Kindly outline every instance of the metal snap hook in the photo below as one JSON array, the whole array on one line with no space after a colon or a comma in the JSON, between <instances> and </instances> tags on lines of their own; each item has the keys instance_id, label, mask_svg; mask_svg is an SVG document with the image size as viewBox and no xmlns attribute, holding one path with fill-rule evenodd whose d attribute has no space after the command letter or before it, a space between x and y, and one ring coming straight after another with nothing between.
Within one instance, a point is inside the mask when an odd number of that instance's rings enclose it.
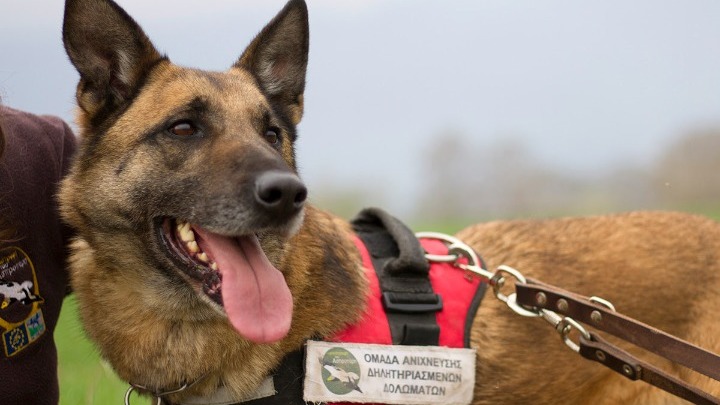
<instances>
[{"instance_id":1,"label":"metal snap hook","mask_svg":"<svg viewBox=\"0 0 720 405\"><path fill-rule=\"evenodd\" d=\"M580 345L569 338L569 335L573 328L577 330L586 340L593 340L590 334L583 326L573 319L568 317L564 317L556 327L556 329L561 336L562 339L567 346L574 351L579 353L580 349Z\"/></svg>"},{"instance_id":2,"label":"metal snap hook","mask_svg":"<svg viewBox=\"0 0 720 405\"><path fill-rule=\"evenodd\" d=\"M511 276L521 283L525 284L527 281L523 274L517 270L511 267L504 265L500 265L496 270L493 276L490 280L490 283L493 287L493 291L497 299L501 300L507 304L508 302L508 297L499 290L504 286L506 278L502 274L506 274Z\"/></svg>"}]
</instances>

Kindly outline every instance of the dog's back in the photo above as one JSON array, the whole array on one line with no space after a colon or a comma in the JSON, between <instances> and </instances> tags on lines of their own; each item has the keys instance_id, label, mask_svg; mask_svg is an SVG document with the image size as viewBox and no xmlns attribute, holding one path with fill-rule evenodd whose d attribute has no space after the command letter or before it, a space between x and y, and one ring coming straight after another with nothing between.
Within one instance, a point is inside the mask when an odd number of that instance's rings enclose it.
<instances>
[{"instance_id":1,"label":"dog's back","mask_svg":"<svg viewBox=\"0 0 720 405\"><path fill-rule=\"evenodd\" d=\"M502 264L510 265L527 276L585 296L598 296L608 300L622 313L716 353L720 353L720 249L720 224L707 218L678 213L656 212L640 212L618 215L537 221L502 221L475 225L460 232L458 236L481 253L491 270ZM476 397L481 403L629 403L658 404L663 397L676 404L680 400L641 382L632 382L599 365L589 362L567 348L552 328L542 320L518 316L497 299L486 297L479 311L473 340L478 346L478 391ZM673 367L685 380L720 396L720 383L685 369ZM624 348L663 364L661 360L623 343Z\"/></svg>"}]
</instances>

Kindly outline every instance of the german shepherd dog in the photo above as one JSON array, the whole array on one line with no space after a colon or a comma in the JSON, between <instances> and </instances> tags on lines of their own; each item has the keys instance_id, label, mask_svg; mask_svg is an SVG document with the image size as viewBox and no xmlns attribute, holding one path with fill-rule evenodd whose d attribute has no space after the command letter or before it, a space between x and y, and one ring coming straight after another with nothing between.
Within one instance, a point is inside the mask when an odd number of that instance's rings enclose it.
<instances>
[{"instance_id":1,"label":"german shepherd dog","mask_svg":"<svg viewBox=\"0 0 720 405\"><path fill-rule=\"evenodd\" d=\"M187 390L163 397L174 404L192 396L209 395L223 385L238 399L254 391L285 355L302 347L309 338L329 336L359 319L369 288L349 223L307 204L307 189L298 175L294 145L302 113L309 40L307 10L304 0L291 0L261 31L226 72L211 72L177 66L158 52L136 22L112 0L67 0L62 35L68 56L81 75L76 94L82 147L70 175L63 181L60 194L63 218L77 230L70 261L72 285L86 332L121 378L159 393L195 381ZM640 212L607 216L534 221L491 222L472 226L456 235L483 255L490 269L506 263L532 277L581 294L602 296L615 304L621 312L712 351L720 351L720 225L710 219L678 213ZM546 323L517 316L498 300L486 299L478 312L472 333L472 344L478 348L474 403L654 404L681 401L649 385L628 380L569 351ZM693 372L675 369L683 379L720 396L720 385Z\"/></svg>"}]
</instances>

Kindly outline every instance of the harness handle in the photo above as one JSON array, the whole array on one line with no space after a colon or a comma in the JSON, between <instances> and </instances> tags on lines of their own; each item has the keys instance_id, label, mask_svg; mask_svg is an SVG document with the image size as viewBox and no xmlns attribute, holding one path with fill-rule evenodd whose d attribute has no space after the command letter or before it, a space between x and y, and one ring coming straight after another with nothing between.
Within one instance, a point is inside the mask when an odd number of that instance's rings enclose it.
<instances>
[{"instance_id":1,"label":"harness handle","mask_svg":"<svg viewBox=\"0 0 720 405\"><path fill-rule=\"evenodd\" d=\"M418 240L408 227L390 214L379 208L365 208L352 221L353 229L359 234L374 257L383 257L388 258L381 269L389 275L427 275L430 270L430 266L424 255L424 251ZM365 235L376 235L383 232L386 237L380 236L376 238L362 238Z\"/></svg>"},{"instance_id":2,"label":"harness handle","mask_svg":"<svg viewBox=\"0 0 720 405\"><path fill-rule=\"evenodd\" d=\"M368 208L361 211L352 221L352 227L367 248L370 254L373 267L377 275L382 295L382 304L386 312L393 343L404 345L438 345L440 330L435 313L443 309L443 301L441 296L435 293L429 277L430 264L426 259L422 246L411 230L399 220L379 208Z\"/></svg>"}]
</instances>

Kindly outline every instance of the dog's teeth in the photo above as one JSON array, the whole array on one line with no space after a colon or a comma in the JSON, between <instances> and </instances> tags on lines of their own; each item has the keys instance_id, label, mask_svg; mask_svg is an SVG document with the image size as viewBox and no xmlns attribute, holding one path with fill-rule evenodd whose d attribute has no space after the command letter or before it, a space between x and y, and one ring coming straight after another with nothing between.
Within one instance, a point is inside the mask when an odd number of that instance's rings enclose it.
<instances>
[{"instance_id":1,"label":"dog's teeth","mask_svg":"<svg viewBox=\"0 0 720 405\"><path fill-rule=\"evenodd\" d=\"M207 263L209 259L208 258L207 254L205 252L201 252L196 256L197 258L197 259L203 262Z\"/></svg>"},{"instance_id":2,"label":"dog's teeth","mask_svg":"<svg viewBox=\"0 0 720 405\"><path fill-rule=\"evenodd\" d=\"M215 271L219 270L218 269L217 263L213 262L211 263L210 264L210 268Z\"/></svg>"},{"instance_id":3,"label":"dog's teeth","mask_svg":"<svg viewBox=\"0 0 720 405\"><path fill-rule=\"evenodd\" d=\"M198 253L200 250L198 245L196 241L192 240L186 243L187 248L190 253Z\"/></svg>"},{"instance_id":4,"label":"dog's teeth","mask_svg":"<svg viewBox=\"0 0 720 405\"><path fill-rule=\"evenodd\" d=\"M185 224L179 231L181 239L184 242L188 242L195 241L195 237L194 233L190 228L189 224L185 222Z\"/></svg>"}]
</instances>

